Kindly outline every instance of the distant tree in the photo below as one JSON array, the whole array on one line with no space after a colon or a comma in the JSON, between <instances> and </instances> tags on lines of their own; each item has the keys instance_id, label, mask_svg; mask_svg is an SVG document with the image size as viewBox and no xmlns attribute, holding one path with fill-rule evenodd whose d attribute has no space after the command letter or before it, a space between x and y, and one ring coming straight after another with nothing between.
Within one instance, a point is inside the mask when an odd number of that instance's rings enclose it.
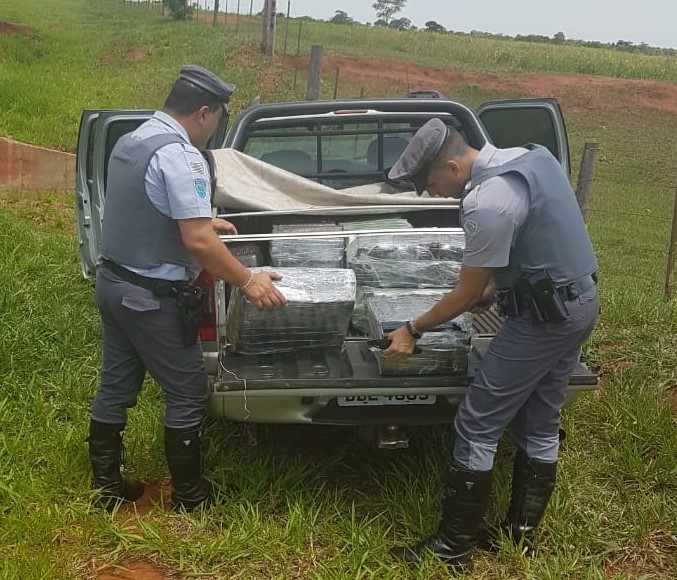
<instances>
[{"instance_id":1,"label":"distant tree","mask_svg":"<svg viewBox=\"0 0 677 580\"><path fill-rule=\"evenodd\" d=\"M348 25L355 24L355 20L348 15L345 11L341 10L336 10L334 15L329 21L330 23L335 24L346 24Z\"/></svg>"},{"instance_id":2,"label":"distant tree","mask_svg":"<svg viewBox=\"0 0 677 580\"><path fill-rule=\"evenodd\" d=\"M393 16L399 13L403 9L406 4L406 0L376 0L372 5L378 18L373 25L382 26L389 26Z\"/></svg>"},{"instance_id":3,"label":"distant tree","mask_svg":"<svg viewBox=\"0 0 677 580\"><path fill-rule=\"evenodd\" d=\"M635 46L633 42L624 40L618 40L615 45L618 50L626 52L631 52L635 50Z\"/></svg>"},{"instance_id":4,"label":"distant tree","mask_svg":"<svg viewBox=\"0 0 677 580\"><path fill-rule=\"evenodd\" d=\"M163 0L163 3L168 10L172 19L176 21L186 20L194 12L194 8L188 4L188 0Z\"/></svg>"},{"instance_id":5,"label":"distant tree","mask_svg":"<svg viewBox=\"0 0 677 580\"><path fill-rule=\"evenodd\" d=\"M412 29L412 22L407 18L400 18L391 20L389 24L389 28L397 30L404 31Z\"/></svg>"},{"instance_id":6,"label":"distant tree","mask_svg":"<svg viewBox=\"0 0 677 580\"><path fill-rule=\"evenodd\" d=\"M554 45L555 44L564 44L566 41L566 37L564 33L560 31L553 36Z\"/></svg>"},{"instance_id":7,"label":"distant tree","mask_svg":"<svg viewBox=\"0 0 677 580\"><path fill-rule=\"evenodd\" d=\"M441 25L435 21L429 21L425 23L425 30L428 32L433 32L442 33L446 32L446 29Z\"/></svg>"}]
</instances>

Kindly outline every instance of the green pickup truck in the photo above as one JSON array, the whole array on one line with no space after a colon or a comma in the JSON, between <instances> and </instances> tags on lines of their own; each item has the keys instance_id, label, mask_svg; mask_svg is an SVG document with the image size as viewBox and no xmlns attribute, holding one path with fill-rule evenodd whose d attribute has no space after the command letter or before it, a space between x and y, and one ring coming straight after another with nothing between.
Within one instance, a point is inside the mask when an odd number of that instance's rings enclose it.
<instances>
[{"instance_id":1,"label":"green pickup truck","mask_svg":"<svg viewBox=\"0 0 677 580\"><path fill-rule=\"evenodd\" d=\"M494 312L476 317L468 351L467 372L445 374L382 375L364 334L350 330L342 346L323 349L297 349L290 352L241 354L234 351L226 325L230 287L203 274L198 282L208 288L212 300L200 333L211 386L210 413L214 416L257 423L308 423L396 428L400 426L449 423L489 343L502 321ZM461 130L470 144L479 150L487 141L503 148L533 142L546 146L569 172L568 140L560 108L554 99L495 101L483 105L476 111L445 98L415 98L254 104L234 119L229 128L220 126L204 154L212 170L219 150L231 149L337 190L384 182L384 173L394 163L418 127L434 116ZM434 235L460 234L458 204L452 200L411 198L411 203L354 205L324 209L320 198L305 210L272 209L249 211L220 206L214 199L214 214L235 223L240 235L221 238L244 262L255 254L264 261L250 265L268 266L270 241L287 238L301 247L313 238L353 241L367 235L403 235L402 230L322 230L322 225L339 214L344 221L374 220L380 216L407 220L416 232ZM84 277L91 278L96 268L104 207L108 157L117 139L146 120L153 111L126 110L86 110L82 115L78 144L76 200L80 258ZM597 377L581 363L570 378L569 403L581 392L597 388ZM302 220L315 226L305 232L275 233L275 224ZM214 190L220 179L229 179L229 187L237 186L238 175L223 176L213 170Z\"/></svg>"}]
</instances>

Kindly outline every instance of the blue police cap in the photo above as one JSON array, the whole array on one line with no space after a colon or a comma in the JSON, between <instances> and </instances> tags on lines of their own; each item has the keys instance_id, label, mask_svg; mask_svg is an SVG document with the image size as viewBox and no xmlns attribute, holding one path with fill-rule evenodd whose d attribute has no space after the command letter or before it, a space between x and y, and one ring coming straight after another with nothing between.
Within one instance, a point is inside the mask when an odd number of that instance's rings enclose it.
<instances>
[{"instance_id":1,"label":"blue police cap","mask_svg":"<svg viewBox=\"0 0 677 580\"><path fill-rule=\"evenodd\" d=\"M180 79L181 79L214 95L224 104L228 103L232 94L235 90L235 86L231 84L225 83L210 71L198 65L184 65L180 71Z\"/></svg>"},{"instance_id":2,"label":"blue police cap","mask_svg":"<svg viewBox=\"0 0 677 580\"><path fill-rule=\"evenodd\" d=\"M440 118L432 118L417 131L400 157L388 173L388 178L397 181L411 181L419 194L426 188L427 175L430 167L430 163L434 160L441 150L448 133L447 126Z\"/></svg>"}]
</instances>

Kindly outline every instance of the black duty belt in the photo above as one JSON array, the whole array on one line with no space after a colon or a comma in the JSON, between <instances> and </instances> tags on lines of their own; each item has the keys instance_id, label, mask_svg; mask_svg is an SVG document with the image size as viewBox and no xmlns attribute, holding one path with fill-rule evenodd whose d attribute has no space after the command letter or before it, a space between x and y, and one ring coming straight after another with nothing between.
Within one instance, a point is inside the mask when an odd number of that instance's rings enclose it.
<instances>
[{"instance_id":1,"label":"black duty belt","mask_svg":"<svg viewBox=\"0 0 677 580\"><path fill-rule=\"evenodd\" d=\"M106 259L102 259L101 266L111 271L118 277L130 283L153 292L160 297L176 295L178 291L189 285L187 281L172 281L147 277L136 273L112 261Z\"/></svg>"},{"instance_id":2,"label":"black duty belt","mask_svg":"<svg viewBox=\"0 0 677 580\"><path fill-rule=\"evenodd\" d=\"M597 283L597 277L595 272L593 274L585 276L568 284L556 288L556 290L562 300L567 301L573 300L594 287Z\"/></svg>"}]
</instances>

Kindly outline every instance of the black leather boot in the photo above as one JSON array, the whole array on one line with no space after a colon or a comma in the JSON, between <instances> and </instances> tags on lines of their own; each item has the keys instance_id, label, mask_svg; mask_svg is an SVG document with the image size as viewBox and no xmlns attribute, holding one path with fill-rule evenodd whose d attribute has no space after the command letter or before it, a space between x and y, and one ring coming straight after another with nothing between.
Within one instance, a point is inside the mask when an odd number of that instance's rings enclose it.
<instances>
[{"instance_id":1,"label":"black leather boot","mask_svg":"<svg viewBox=\"0 0 677 580\"><path fill-rule=\"evenodd\" d=\"M555 487L556 479L557 463L544 463L531 460L523 452L518 451L515 457L513 475L511 499L504 526L515 544L523 546L528 554L533 555L535 532L542 519Z\"/></svg>"},{"instance_id":2,"label":"black leather boot","mask_svg":"<svg viewBox=\"0 0 677 580\"><path fill-rule=\"evenodd\" d=\"M425 539L412 547L395 548L391 550L392 555L410 564L420 564L430 552L455 571L460 572L470 568L473 548L477 531L487 507L491 488L492 471L473 471L453 464L448 469L443 488L442 519L436 534Z\"/></svg>"},{"instance_id":3,"label":"black leather boot","mask_svg":"<svg viewBox=\"0 0 677 580\"><path fill-rule=\"evenodd\" d=\"M486 531L480 543L482 548L496 553L499 548L498 533L502 533L508 536L516 545L521 547L525 555L534 556L535 531L542 519L555 486L557 463L544 463L531 460L521 451L517 451L514 462L512 484L511 498L506 517L497 532Z\"/></svg>"},{"instance_id":4,"label":"black leather boot","mask_svg":"<svg viewBox=\"0 0 677 580\"><path fill-rule=\"evenodd\" d=\"M200 507L208 507L213 501L212 487L203 478L203 472L201 448L201 428L197 426L192 428L176 429L165 427L165 452L172 479L172 505L174 510L191 512Z\"/></svg>"},{"instance_id":5,"label":"black leather boot","mask_svg":"<svg viewBox=\"0 0 677 580\"><path fill-rule=\"evenodd\" d=\"M135 502L143 493L143 486L138 480L127 480L122 477L122 473L124 457L124 448L122 442L122 434L126 425L101 423L91 419L88 439L89 447L89 455L92 468L93 480L93 487L100 490L100 494L95 501L96 505L110 511L120 502Z\"/></svg>"}]
</instances>

